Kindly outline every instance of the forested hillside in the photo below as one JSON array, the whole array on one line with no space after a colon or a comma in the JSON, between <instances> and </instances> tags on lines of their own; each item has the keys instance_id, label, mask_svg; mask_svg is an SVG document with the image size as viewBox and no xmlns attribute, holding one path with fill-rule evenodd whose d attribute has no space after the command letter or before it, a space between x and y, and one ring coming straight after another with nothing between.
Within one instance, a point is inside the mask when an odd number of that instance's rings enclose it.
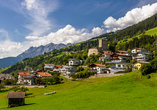
<instances>
[{"instance_id":1,"label":"forested hillside","mask_svg":"<svg viewBox=\"0 0 157 110\"><path fill-rule=\"evenodd\" d=\"M97 47L98 45L98 39L101 38L107 38L109 42L109 49L113 51L115 51L115 49L124 50L133 49L131 48L138 47L143 47L151 51L154 51L155 47L155 45L152 45L155 43L156 35L148 34L146 36L147 30L148 30L153 28L157 26L157 14L135 25L129 27L125 29L118 31L114 33L108 33L98 36L87 41L86 41L73 45L60 49L55 49L51 52L45 53L44 55L40 55L35 57L29 58L24 59L22 62L19 62L13 65L8 69L2 72L5 73L9 73L14 72L23 71L26 66L30 67L34 70L43 68L43 64L45 63L60 64L65 64L69 58L77 58L85 60L85 64L96 62L99 56L100 55L94 56L93 56L90 58L87 57L87 52L88 48L93 47ZM73 54L69 54L67 55L66 56L65 51L74 51L78 53Z\"/></svg>"}]
</instances>

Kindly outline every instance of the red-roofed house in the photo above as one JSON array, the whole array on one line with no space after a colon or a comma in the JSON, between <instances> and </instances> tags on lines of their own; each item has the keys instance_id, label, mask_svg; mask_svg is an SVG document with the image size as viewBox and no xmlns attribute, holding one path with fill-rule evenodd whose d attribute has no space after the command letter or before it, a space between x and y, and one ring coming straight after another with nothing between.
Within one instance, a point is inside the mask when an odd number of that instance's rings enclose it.
<instances>
[{"instance_id":1,"label":"red-roofed house","mask_svg":"<svg viewBox=\"0 0 157 110\"><path fill-rule=\"evenodd\" d=\"M37 72L36 76L38 77L45 78L51 78L53 76L47 72Z\"/></svg>"},{"instance_id":2,"label":"red-roofed house","mask_svg":"<svg viewBox=\"0 0 157 110\"><path fill-rule=\"evenodd\" d=\"M24 84L29 85L33 85L35 82L35 77L36 79L35 75L31 75L33 76L26 76L22 77L24 78Z\"/></svg>"},{"instance_id":3,"label":"red-roofed house","mask_svg":"<svg viewBox=\"0 0 157 110\"><path fill-rule=\"evenodd\" d=\"M29 76L30 76L30 73L26 72L19 72L17 73L18 77L18 82L16 83L24 83L24 77Z\"/></svg>"},{"instance_id":4,"label":"red-roofed house","mask_svg":"<svg viewBox=\"0 0 157 110\"><path fill-rule=\"evenodd\" d=\"M61 72L61 70L63 66L61 65L55 65L53 71L54 72Z\"/></svg>"},{"instance_id":5,"label":"red-roofed house","mask_svg":"<svg viewBox=\"0 0 157 110\"><path fill-rule=\"evenodd\" d=\"M94 64L90 64L89 67L90 67L89 71L94 70L98 71L96 72L100 74L101 73L110 73L110 71L106 66L101 64L93 63Z\"/></svg>"},{"instance_id":6,"label":"red-roofed house","mask_svg":"<svg viewBox=\"0 0 157 110\"><path fill-rule=\"evenodd\" d=\"M125 62L126 59L131 59L133 57L130 55L128 55L120 53L113 53L115 54L111 55L111 61L114 62Z\"/></svg>"},{"instance_id":7,"label":"red-roofed house","mask_svg":"<svg viewBox=\"0 0 157 110\"><path fill-rule=\"evenodd\" d=\"M99 57L99 61L105 61L111 58L111 55L113 55L113 52L109 51L104 51L100 54L102 54L102 57Z\"/></svg>"}]
</instances>

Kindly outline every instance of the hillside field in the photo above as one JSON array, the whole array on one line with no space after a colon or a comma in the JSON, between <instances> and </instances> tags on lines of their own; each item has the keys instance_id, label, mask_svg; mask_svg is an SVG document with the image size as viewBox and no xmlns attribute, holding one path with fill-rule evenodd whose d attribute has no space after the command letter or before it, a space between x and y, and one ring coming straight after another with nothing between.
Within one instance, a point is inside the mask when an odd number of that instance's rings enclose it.
<instances>
[{"instance_id":1,"label":"hillside field","mask_svg":"<svg viewBox=\"0 0 157 110\"><path fill-rule=\"evenodd\" d=\"M156 27L154 28L153 28L149 30L148 30L144 33L147 35L153 35L157 34L157 27Z\"/></svg>"},{"instance_id":2,"label":"hillside field","mask_svg":"<svg viewBox=\"0 0 157 110\"><path fill-rule=\"evenodd\" d=\"M135 72L124 74L126 75L116 77L96 78L90 79L86 79L75 81L70 81L66 79L65 79L63 83L56 85L52 85L45 88L33 88L28 90L27 94L31 94L26 97L33 96L35 97L27 98L25 100L26 105L17 107L7 108L8 104L7 106L8 100L6 99L7 93L8 92L0 92L0 110L36 110L52 110L50 109L59 110L76 110L80 109L87 110L137 110L151 110L156 109L157 101L156 102L157 96L157 82L156 80L157 76L156 72L151 74L152 79L147 79L146 76L142 77L141 76L139 71L133 71ZM55 94L44 96L44 93L52 92L56 90L56 94Z\"/></svg>"}]
</instances>

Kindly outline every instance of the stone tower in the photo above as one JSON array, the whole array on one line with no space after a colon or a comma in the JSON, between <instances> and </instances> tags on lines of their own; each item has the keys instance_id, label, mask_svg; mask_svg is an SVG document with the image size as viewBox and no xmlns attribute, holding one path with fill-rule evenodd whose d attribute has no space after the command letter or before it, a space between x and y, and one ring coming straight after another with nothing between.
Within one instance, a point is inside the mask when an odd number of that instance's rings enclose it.
<instances>
[{"instance_id":1,"label":"stone tower","mask_svg":"<svg viewBox=\"0 0 157 110\"><path fill-rule=\"evenodd\" d=\"M99 39L99 52L106 51L108 50L108 40L103 38L101 39Z\"/></svg>"}]
</instances>

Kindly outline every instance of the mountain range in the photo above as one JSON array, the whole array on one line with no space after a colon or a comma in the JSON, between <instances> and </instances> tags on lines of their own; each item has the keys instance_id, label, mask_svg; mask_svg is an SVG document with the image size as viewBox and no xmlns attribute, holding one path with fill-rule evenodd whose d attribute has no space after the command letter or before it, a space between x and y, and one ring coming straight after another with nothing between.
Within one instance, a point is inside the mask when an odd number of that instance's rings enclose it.
<instances>
[{"instance_id":1,"label":"mountain range","mask_svg":"<svg viewBox=\"0 0 157 110\"><path fill-rule=\"evenodd\" d=\"M58 49L68 46L72 45L71 43L65 44L61 44L63 43L57 44L52 43L48 44L44 46L42 45L38 47L31 47L27 50L16 57L9 57L1 59L0 60L0 68L1 68L13 65L14 64L21 61L26 58L29 58L35 56L44 54L46 51L46 53L52 51L54 49Z\"/></svg>"}]
</instances>

